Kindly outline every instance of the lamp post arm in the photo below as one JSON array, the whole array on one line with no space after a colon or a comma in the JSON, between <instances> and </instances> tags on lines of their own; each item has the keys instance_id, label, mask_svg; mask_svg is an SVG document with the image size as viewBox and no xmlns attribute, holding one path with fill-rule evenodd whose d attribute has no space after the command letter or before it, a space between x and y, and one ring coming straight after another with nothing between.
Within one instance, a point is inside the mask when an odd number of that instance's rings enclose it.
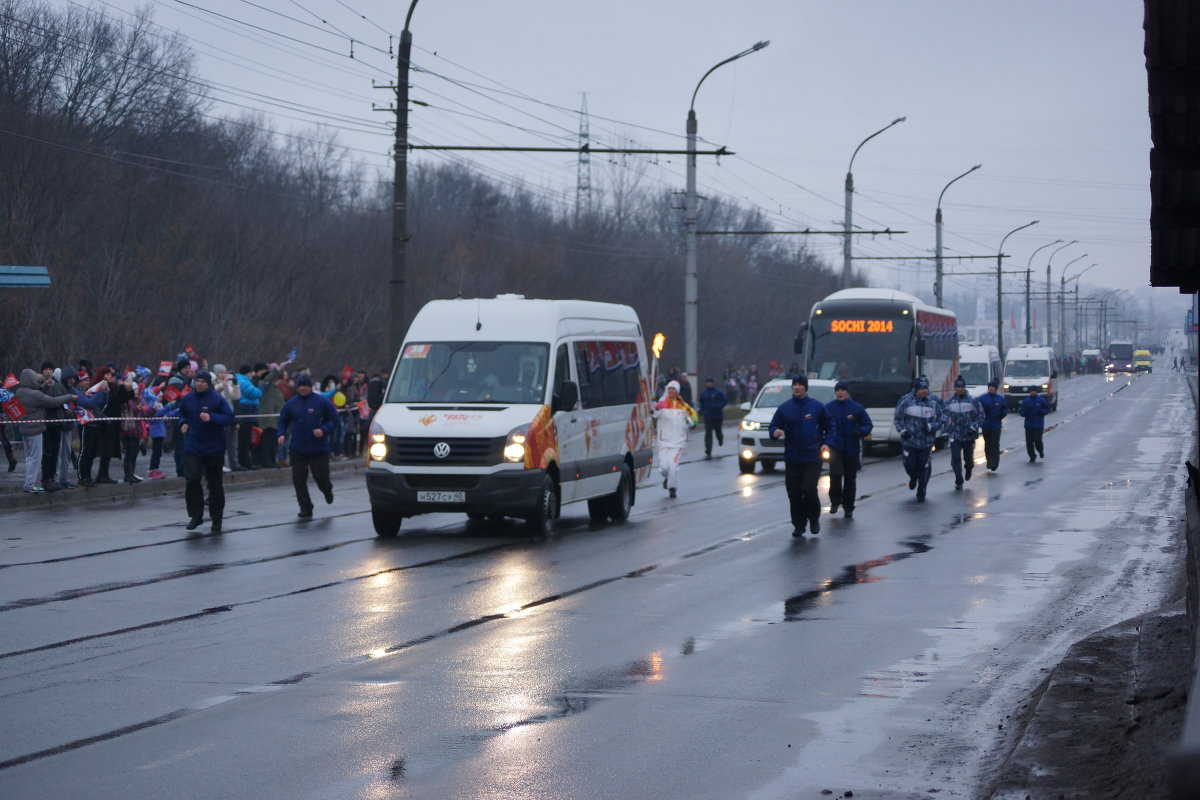
<instances>
[{"instance_id":1,"label":"lamp post arm","mask_svg":"<svg viewBox=\"0 0 1200 800\"><path fill-rule=\"evenodd\" d=\"M702 77L697 84L693 94L689 108L690 111L694 109L695 100L700 87L706 78L716 70L722 66L764 48L770 44L770 40L763 40L754 44L753 46L719 62L708 70Z\"/></svg>"},{"instance_id":2,"label":"lamp post arm","mask_svg":"<svg viewBox=\"0 0 1200 800\"><path fill-rule=\"evenodd\" d=\"M954 178L947 183L939 195L937 206L940 211L942 199L946 191L952 184L971 173L981 168L983 164L977 164L972 167L963 173Z\"/></svg>"}]
</instances>

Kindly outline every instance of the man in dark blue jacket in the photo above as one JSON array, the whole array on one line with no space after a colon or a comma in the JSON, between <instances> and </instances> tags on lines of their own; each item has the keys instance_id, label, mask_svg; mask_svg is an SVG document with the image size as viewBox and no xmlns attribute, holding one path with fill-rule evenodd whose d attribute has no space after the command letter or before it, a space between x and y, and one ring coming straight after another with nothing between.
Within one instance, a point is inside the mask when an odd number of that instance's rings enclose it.
<instances>
[{"instance_id":1,"label":"man in dark blue jacket","mask_svg":"<svg viewBox=\"0 0 1200 800\"><path fill-rule=\"evenodd\" d=\"M862 469L861 452L861 439L871 433L873 424L865 408L851 397L846 381L838 381L834 388L835 399L824 406L830 415L833 428L829 438L830 460L830 482L829 486L830 514L836 513L840 505L844 507L845 519L852 519L855 506L857 472Z\"/></svg>"},{"instance_id":2,"label":"man in dark blue jacket","mask_svg":"<svg viewBox=\"0 0 1200 800\"><path fill-rule=\"evenodd\" d=\"M723 446L723 410L728 401L724 392L716 386L714 379L710 377L705 380L705 389L700 393L698 410L703 418L705 429L705 446L706 458L711 458L713 436L715 434L718 446Z\"/></svg>"},{"instance_id":3,"label":"man in dark blue jacket","mask_svg":"<svg viewBox=\"0 0 1200 800\"><path fill-rule=\"evenodd\" d=\"M984 414L981 426L981 432L984 443L985 458L988 470L995 471L998 467L1000 451L999 442L1003 424L1002 420L1007 416L1007 404L1003 396L998 393L999 381L993 380L987 384L987 393L977 398Z\"/></svg>"},{"instance_id":4,"label":"man in dark blue jacket","mask_svg":"<svg viewBox=\"0 0 1200 800\"><path fill-rule=\"evenodd\" d=\"M1029 387L1029 395L1020 403L1019 412L1024 419L1025 436L1027 452L1031 464L1039 456L1044 459L1043 436L1045 416L1051 412L1051 406L1039 393L1039 387L1035 385Z\"/></svg>"},{"instance_id":5,"label":"man in dark blue jacket","mask_svg":"<svg viewBox=\"0 0 1200 800\"><path fill-rule=\"evenodd\" d=\"M769 435L776 439L784 438L785 447L785 484L789 498L791 518L794 527L793 536L801 537L809 527L814 535L820 532L819 516L821 508L817 488L823 462L822 451L826 449L832 422L829 413L820 402L807 396L808 380L804 374L792 378L792 397L777 408L769 427Z\"/></svg>"},{"instance_id":6,"label":"man in dark blue jacket","mask_svg":"<svg viewBox=\"0 0 1200 800\"><path fill-rule=\"evenodd\" d=\"M278 444L282 446L290 430L291 436L289 455L294 488L300 509L298 516L305 521L313 517L313 504L306 484L309 470L328 505L334 501L329 469L330 440L337 422L337 412L332 402L324 396L313 391L313 382L310 375L302 373L295 378L295 393L285 404L278 419Z\"/></svg>"},{"instance_id":7,"label":"man in dark blue jacket","mask_svg":"<svg viewBox=\"0 0 1200 800\"><path fill-rule=\"evenodd\" d=\"M204 500L202 479L207 483L209 512L213 533L221 533L225 499L223 489L223 464L225 448L225 427L234 424L235 418L229 404L220 393L212 389L212 375L206 370L199 370L192 379L192 391L177 401L178 416L181 422L180 428L184 435L184 453L185 501L189 519L187 530L195 530L203 522Z\"/></svg>"}]
</instances>

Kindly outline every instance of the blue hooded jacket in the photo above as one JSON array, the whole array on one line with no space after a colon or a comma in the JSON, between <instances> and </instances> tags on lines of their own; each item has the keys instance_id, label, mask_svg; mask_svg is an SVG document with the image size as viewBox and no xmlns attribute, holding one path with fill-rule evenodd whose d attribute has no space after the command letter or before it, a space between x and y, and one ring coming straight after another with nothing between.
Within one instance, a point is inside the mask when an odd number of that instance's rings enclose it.
<instances>
[{"instance_id":1,"label":"blue hooded jacket","mask_svg":"<svg viewBox=\"0 0 1200 800\"><path fill-rule=\"evenodd\" d=\"M278 418L277 428L279 436L285 436L291 430L290 451L302 455L318 455L329 453L332 435L337 423L337 411L332 402L320 393L313 391L306 397L297 392L285 404ZM312 434L319 428L325 433L319 438Z\"/></svg>"},{"instance_id":2,"label":"blue hooded jacket","mask_svg":"<svg viewBox=\"0 0 1200 800\"><path fill-rule=\"evenodd\" d=\"M829 438L829 446L844 457L855 457L860 455L861 451L860 441L862 437L869 435L873 429L873 424L865 408L851 397L843 401L836 399L826 404L825 408L831 417L832 427Z\"/></svg>"},{"instance_id":3,"label":"blue hooded jacket","mask_svg":"<svg viewBox=\"0 0 1200 800\"><path fill-rule=\"evenodd\" d=\"M180 422L188 426L185 436L185 452L201 456L224 455L226 444L224 427L235 423L235 417L228 403L220 393L210 388L203 392L194 391L177 400L177 408ZM210 413L210 422L201 421L200 415L205 408Z\"/></svg>"},{"instance_id":4,"label":"blue hooded jacket","mask_svg":"<svg viewBox=\"0 0 1200 800\"><path fill-rule=\"evenodd\" d=\"M769 432L772 438L776 430L782 429L784 433L785 455L784 462L791 464L801 464L821 461L820 448L826 442L833 424L826 407L810 396L803 399L791 398L778 407L770 423Z\"/></svg>"},{"instance_id":5,"label":"blue hooded jacket","mask_svg":"<svg viewBox=\"0 0 1200 800\"><path fill-rule=\"evenodd\" d=\"M986 393L977 398L984 415L983 421L981 425L981 430L997 430L1002 428L1002 421L1007 415L1007 403L1004 397L998 393Z\"/></svg>"},{"instance_id":6,"label":"blue hooded jacket","mask_svg":"<svg viewBox=\"0 0 1200 800\"><path fill-rule=\"evenodd\" d=\"M705 420L717 422L723 420L723 410L728 402L726 394L715 385L711 388L705 388L699 395L699 411Z\"/></svg>"},{"instance_id":7,"label":"blue hooded jacket","mask_svg":"<svg viewBox=\"0 0 1200 800\"><path fill-rule=\"evenodd\" d=\"M1043 429L1045 424L1044 417L1052 411L1049 402L1038 394L1031 394L1020 403L1019 412L1024 419L1024 428L1029 429Z\"/></svg>"}]
</instances>

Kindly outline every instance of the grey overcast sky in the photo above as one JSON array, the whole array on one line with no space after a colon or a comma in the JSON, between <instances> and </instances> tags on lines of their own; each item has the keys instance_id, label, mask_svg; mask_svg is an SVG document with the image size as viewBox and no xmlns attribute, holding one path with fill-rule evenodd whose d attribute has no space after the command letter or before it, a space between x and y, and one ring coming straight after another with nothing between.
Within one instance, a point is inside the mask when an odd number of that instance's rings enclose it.
<instances>
[{"instance_id":1,"label":"grey overcast sky","mask_svg":"<svg viewBox=\"0 0 1200 800\"><path fill-rule=\"evenodd\" d=\"M982 168L951 186L943 200L945 256L990 255L989 260L947 260L947 273L992 270L1005 233L1036 218L1040 223L1008 238L1006 269L1025 270L1035 249L1054 241L1080 241L1053 255L1053 284L1095 264L1081 280L1081 292L1126 288L1162 308L1184 306L1175 289L1149 290L1149 129L1141 2L1129 0L611 0L419 0L413 16L413 90L410 129L414 144L575 146L585 91L593 145L682 149L687 107L698 80L713 65L765 38L771 46L714 72L701 87L696 103L702 146L726 145L736 156L699 159L699 194L728 197L763 209L777 229L840 229L847 164L858 142L901 115L908 119L865 145L854 163L856 227L909 231L893 237L855 237L855 256L909 258L857 262L875 285L903 288L932 300L933 262L935 240L934 211L946 182L978 163ZM390 93L371 85L395 80L395 60L390 56L409 5L403 0L112 0L86 3L123 20L137 7L150 7L157 24L185 35L197 52L199 75L213 84L218 114L261 109L281 131L300 132L326 124L374 176L391 179L389 114L370 107L389 103ZM421 152L414 160L470 161L500 182L525 185L567 209L575 203L578 159L572 154L474 154ZM596 157L591 158L593 198L627 185L683 189L685 169L682 157ZM995 277L948 277L946 292L994 297ZM841 266L841 237L808 236L808 246L832 266ZM1042 282L1055 244L1033 257L1034 277ZM1005 291L1023 288L1023 279L1011 277Z\"/></svg>"}]
</instances>

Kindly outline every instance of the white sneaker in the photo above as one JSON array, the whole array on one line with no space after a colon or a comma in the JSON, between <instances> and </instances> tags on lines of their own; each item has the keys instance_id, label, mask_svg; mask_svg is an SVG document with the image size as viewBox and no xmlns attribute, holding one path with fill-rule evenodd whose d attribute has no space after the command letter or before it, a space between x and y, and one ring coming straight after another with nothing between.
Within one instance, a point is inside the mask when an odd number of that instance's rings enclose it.
<instances>
[{"instance_id":1,"label":"white sneaker","mask_svg":"<svg viewBox=\"0 0 1200 800\"><path fill-rule=\"evenodd\" d=\"M231 473L232 469L228 466L226 465L222 467L223 474L224 473Z\"/></svg>"}]
</instances>

